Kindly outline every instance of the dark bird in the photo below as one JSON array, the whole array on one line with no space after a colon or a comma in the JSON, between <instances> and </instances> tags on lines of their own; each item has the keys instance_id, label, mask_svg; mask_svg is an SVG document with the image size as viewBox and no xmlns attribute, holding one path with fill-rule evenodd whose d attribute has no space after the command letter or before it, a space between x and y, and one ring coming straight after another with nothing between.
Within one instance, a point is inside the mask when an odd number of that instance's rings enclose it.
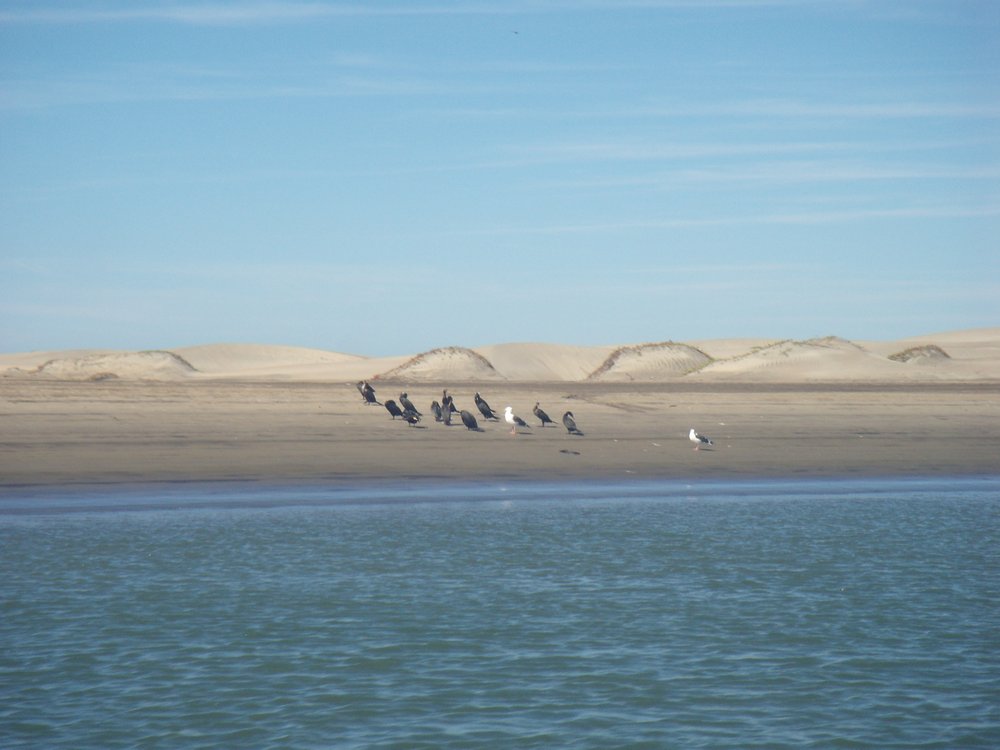
<instances>
[{"instance_id":1,"label":"dark bird","mask_svg":"<svg viewBox=\"0 0 1000 750\"><path fill-rule=\"evenodd\" d=\"M422 413L417 410L413 403L409 400L408 395L405 391L400 394L399 401L400 405L402 406L404 410L409 410L413 412L418 416L422 416Z\"/></svg>"},{"instance_id":2,"label":"dark bird","mask_svg":"<svg viewBox=\"0 0 1000 750\"><path fill-rule=\"evenodd\" d=\"M438 401L434 400L431 405L430 409L434 417L435 421L440 422L442 421L442 408Z\"/></svg>"},{"instance_id":3,"label":"dark bird","mask_svg":"<svg viewBox=\"0 0 1000 750\"><path fill-rule=\"evenodd\" d=\"M374 388L366 381L358 381L357 387L363 399L366 404L373 404L380 405L376 398Z\"/></svg>"},{"instance_id":4,"label":"dark bird","mask_svg":"<svg viewBox=\"0 0 1000 750\"><path fill-rule=\"evenodd\" d=\"M533 414L540 420L542 428L546 426L546 424L551 424L555 425L554 421L549 416L545 411L541 409L537 401L533 408Z\"/></svg>"},{"instance_id":5,"label":"dark bird","mask_svg":"<svg viewBox=\"0 0 1000 750\"><path fill-rule=\"evenodd\" d=\"M474 398L476 404L480 411L486 419L495 420L499 420L499 418L496 414L490 407L486 401L481 396L479 392L476 392Z\"/></svg>"},{"instance_id":6,"label":"dark bird","mask_svg":"<svg viewBox=\"0 0 1000 750\"><path fill-rule=\"evenodd\" d=\"M401 417L403 416L403 412L394 400L390 399L385 402L384 406L387 410L392 416L394 421L397 416Z\"/></svg>"},{"instance_id":7,"label":"dark bird","mask_svg":"<svg viewBox=\"0 0 1000 750\"><path fill-rule=\"evenodd\" d=\"M582 436L584 434L578 429L573 415L571 411L567 411L562 418L563 423L569 433Z\"/></svg>"},{"instance_id":8,"label":"dark bird","mask_svg":"<svg viewBox=\"0 0 1000 750\"><path fill-rule=\"evenodd\" d=\"M419 413L414 410L408 409L404 409L402 413L403 418L410 426L414 426L420 421L421 417Z\"/></svg>"},{"instance_id":9,"label":"dark bird","mask_svg":"<svg viewBox=\"0 0 1000 750\"><path fill-rule=\"evenodd\" d=\"M461 410L460 415L463 423L467 428L468 430L479 431L483 431L479 427L475 416L470 412L466 410Z\"/></svg>"},{"instance_id":10,"label":"dark bird","mask_svg":"<svg viewBox=\"0 0 1000 750\"><path fill-rule=\"evenodd\" d=\"M453 409L453 404L449 401L446 403L442 403L442 420L443 424L447 426L451 426L451 417ZM448 399L452 398L449 395L447 398Z\"/></svg>"},{"instance_id":11,"label":"dark bird","mask_svg":"<svg viewBox=\"0 0 1000 750\"><path fill-rule=\"evenodd\" d=\"M459 410L455 407L452 396L448 395L447 390L443 390L443 395L441 405L443 410L453 413L457 413Z\"/></svg>"},{"instance_id":12,"label":"dark bird","mask_svg":"<svg viewBox=\"0 0 1000 750\"><path fill-rule=\"evenodd\" d=\"M694 450L697 451L703 446L713 446L713 441L706 436L701 435L696 432L694 428L691 428L689 434L689 440L695 444Z\"/></svg>"}]
</instances>

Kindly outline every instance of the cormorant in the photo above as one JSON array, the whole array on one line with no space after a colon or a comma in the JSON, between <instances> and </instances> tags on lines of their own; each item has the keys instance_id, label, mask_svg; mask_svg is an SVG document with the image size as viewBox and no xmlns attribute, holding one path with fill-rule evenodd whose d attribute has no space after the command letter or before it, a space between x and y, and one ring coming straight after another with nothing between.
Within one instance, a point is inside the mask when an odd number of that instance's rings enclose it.
<instances>
[{"instance_id":1,"label":"cormorant","mask_svg":"<svg viewBox=\"0 0 1000 750\"><path fill-rule=\"evenodd\" d=\"M541 409L537 401L533 408L533 413L540 421L542 427L545 427L547 423L556 424L554 422L545 411Z\"/></svg>"},{"instance_id":2,"label":"cormorant","mask_svg":"<svg viewBox=\"0 0 1000 750\"><path fill-rule=\"evenodd\" d=\"M562 418L563 423L569 433L582 436L584 434L578 429L573 415L571 411L566 411Z\"/></svg>"},{"instance_id":3,"label":"cormorant","mask_svg":"<svg viewBox=\"0 0 1000 750\"><path fill-rule=\"evenodd\" d=\"M402 392L399 398L399 402L404 410L410 410L419 416L422 416L421 411L420 413L409 399L407 392Z\"/></svg>"},{"instance_id":4,"label":"cormorant","mask_svg":"<svg viewBox=\"0 0 1000 750\"><path fill-rule=\"evenodd\" d=\"M479 392L476 392L474 398L476 404L480 411L486 419L499 420L499 418L496 414L490 407L486 401L481 396Z\"/></svg>"},{"instance_id":5,"label":"cormorant","mask_svg":"<svg viewBox=\"0 0 1000 750\"><path fill-rule=\"evenodd\" d=\"M358 381L357 387L366 405L371 404L381 405L376 399L374 388L366 381Z\"/></svg>"},{"instance_id":6,"label":"cormorant","mask_svg":"<svg viewBox=\"0 0 1000 750\"><path fill-rule=\"evenodd\" d=\"M431 405L430 409L434 417L435 421L440 422L442 421L442 408L438 401L434 400Z\"/></svg>"}]
</instances>

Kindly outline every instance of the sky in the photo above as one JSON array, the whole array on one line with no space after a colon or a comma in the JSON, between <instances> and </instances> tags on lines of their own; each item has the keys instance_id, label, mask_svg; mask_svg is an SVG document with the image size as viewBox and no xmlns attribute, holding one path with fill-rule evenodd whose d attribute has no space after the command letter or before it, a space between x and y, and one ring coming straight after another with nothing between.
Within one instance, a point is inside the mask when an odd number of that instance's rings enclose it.
<instances>
[{"instance_id":1,"label":"sky","mask_svg":"<svg viewBox=\"0 0 1000 750\"><path fill-rule=\"evenodd\" d=\"M411 354L437 347L527 342L597 345L742 337L886 340L959 329L1000 326L1000 3L989 0L408 0L266 2L111 0L0 0L0 352L81 348L156 349L225 342L296 345L373 356Z\"/></svg>"}]
</instances>

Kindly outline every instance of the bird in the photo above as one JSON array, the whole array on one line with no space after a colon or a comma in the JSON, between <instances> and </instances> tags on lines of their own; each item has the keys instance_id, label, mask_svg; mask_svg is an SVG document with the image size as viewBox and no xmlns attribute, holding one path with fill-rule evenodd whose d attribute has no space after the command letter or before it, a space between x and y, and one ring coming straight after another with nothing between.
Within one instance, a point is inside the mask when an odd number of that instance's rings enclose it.
<instances>
[{"instance_id":1,"label":"bird","mask_svg":"<svg viewBox=\"0 0 1000 750\"><path fill-rule=\"evenodd\" d=\"M713 446L713 441L706 436L701 435L693 428L691 428L689 434L689 440L696 444L693 450L697 451L703 446Z\"/></svg>"},{"instance_id":2,"label":"bird","mask_svg":"<svg viewBox=\"0 0 1000 750\"><path fill-rule=\"evenodd\" d=\"M483 431L479 427L475 416L470 412L466 410L461 410L460 415L463 423L467 428L468 430L477 431Z\"/></svg>"},{"instance_id":3,"label":"bird","mask_svg":"<svg viewBox=\"0 0 1000 750\"><path fill-rule=\"evenodd\" d=\"M374 388L366 381L358 381L357 387L366 405L371 404L380 405L376 398Z\"/></svg>"},{"instance_id":4,"label":"bird","mask_svg":"<svg viewBox=\"0 0 1000 750\"><path fill-rule=\"evenodd\" d=\"M453 413L458 412L458 410L454 404L453 397L448 394L446 389L444 389L442 399L441 405L443 410Z\"/></svg>"},{"instance_id":5,"label":"bird","mask_svg":"<svg viewBox=\"0 0 1000 750\"><path fill-rule=\"evenodd\" d=\"M555 424L554 422L545 411L541 409L537 401L533 408L533 412L536 417L541 421L541 426L545 427L547 423Z\"/></svg>"},{"instance_id":6,"label":"bird","mask_svg":"<svg viewBox=\"0 0 1000 750\"><path fill-rule=\"evenodd\" d=\"M516 435L516 430L518 426L524 427L528 427L527 423L519 417L513 414L511 406L506 406L504 416L505 420L511 427L511 435Z\"/></svg>"},{"instance_id":7,"label":"bird","mask_svg":"<svg viewBox=\"0 0 1000 750\"><path fill-rule=\"evenodd\" d=\"M480 411L486 419L494 420L498 420L499 418L496 414L490 407L486 401L481 396L479 392L476 392L474 398L476 404Z\"/></svg>"},{"instance_id":8,"label":"bird","mask_svg":"<svg viewBox=\"0 0 1000 750\"><path fill-rule=\"evenodd\" d=\"M403 416L403 412L395 401L390 399L385 402L384 406L387 410L392 416L394 421L397 416L401 417Z\"/></svg>"},{"instance_id":9,"label":"bird","mask_svg":"<svg viewBox=\"0 0 1000 750\"><path fill-rule=\"evenodd\" d=\"M408 395L405 391L400 394L399 401L400 405L402 406L404 410L410 410L414 412L417 416L422 416L421 411L420 413L409 399Z\"/></svg>"},{"instance_id":10,"label":"bird","mask_svg":"<svg viewBox=\"0 0 1000 750\"><path fill-rule=\"evenodd\" d=\"M430 409L435 419L435 421L440 422L442 421L442 408L438 401L434 400L431 405Z\"/></svg>"},{"instance_id":11,"label":"bird","mask_svg":"<svg viewBox=\"0 0 1000 750\"><path fill-rule=\"evenodd\" d=\"M578 428L575 422L574 416L571 411L566 411L562 417L562 422L569 434L573 434L583 436L583 433Z\"/></svg>"},{"instance_id":12,"label":"bird","mask_svg":"<svg viewBox=\"0 0 1000 750\"><path fill-rule=\"evenodd\" d=\"M411 426L415 426L420 420L422 415L414 410L410 409L404 409L402 413L403 419Z\"/></svg>"}]
</instances>

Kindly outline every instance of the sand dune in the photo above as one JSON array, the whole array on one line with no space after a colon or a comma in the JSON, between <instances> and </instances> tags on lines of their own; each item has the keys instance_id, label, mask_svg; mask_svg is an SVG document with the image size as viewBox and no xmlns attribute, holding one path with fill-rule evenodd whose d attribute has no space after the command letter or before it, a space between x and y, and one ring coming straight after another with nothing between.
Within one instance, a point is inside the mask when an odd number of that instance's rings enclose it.
<instances>
[{"instance_id":1,"label":"sand dune","mask_svg":"<svg viewBox=\"0 0 1000 750\"><path fill-rule=\"evenodd\" d=\"M401 365L381 374L379 377L385 379L435 381L444 380L467 381L490 380L500 380L505 379L484 356L472 350L461 347L447 347L433 350L416 355Z\"/></svg>"},{"instance_id":2,"label":"sand dune","mask_svg":"<svg viewBox=\"0 0 1000 750\"><path fill-rule=\"evenodd\" d=\"M224 344L179 348L168 351L127 352L100 350L0 354L0 377L75 380L111 379L136 380L240 380L308 382L350 382L376 379L423 382L494 381L529 382L667 382L681 379L699 382L889 382L1000 381L1000 328L944 333L892 341L851 341L833 336L806 340L724 339L688 343L668 342L622 346L585 347L537 343L500 344L475 348L447 347L418 354L376 358L300 347Z\"/></svg>"},{"instance_id":3,"label":"sand dune","mask_svg":"<svg viewBox=\"0 0 1000 750\"><path fill-rule=\"evenodd\" d=\"M21 374L42 378L65 380L104 380L117 378L135 380L171 380L189 377L196 374L197 370L188 362L176 354L166 351L143 351L139 352L120 352L89 354L78 356L57 356L44 362L29 370L21 370Z\"/></svg>"},{"instance_id":4,"label":"sand dune","mask_svg":"<svg viewBox=\"0 0 1000 750\"><path fill-rule=\"evenodd\" d=\"M518 343L480 347L475 350L490 361L496 370L510 380L521 381L582 381L600 365L616 348L609 346L584 347L556 344L534 343Z\"/></svg>"},{"instance_id":5,"label":"sand dune","mask_svg":"<svg viewBox=\"0 0 1000 750\"><path fill-rule=\"evenodd\" d=\"M309 381L338 380L346 378L371 378L380 370L395 366L398 358L387 361L371 359L356 355L300 347L241 344L218 344L183 348L172 350L191 363L204 377L264 380L288 380Z\"/></svg>"},{"instance_id":6,"label":"sand dune","mask_svg":"<svg viewBox=\"0 0 1000 750\"><path fill-rule=\"evenodd\" d=\"M801 341L787 340L757 348L749 352L726 359L714 361L703 368L697 375L706 378L749 378L753 380L813 380L882 378L888 376L892 367L896 364L883 357L871 353L859 345L841 338L831 336Z\"/></svg>"},{"instance_id":7,"label":"sand dune","mask_svg":"<svg viewBox=\"0 0 1000 750\"><path fill-rule=\"evenodd\" d=\"M313 365L339 365L366 359L360 356L299 347L243 344L217 344L179 348L172 351L186 360L199 371L208 374L221 374L244 373L256 371L272 372L291 367L295 368Z\"/></svg>"},{"instance_id":8,"label":"sand dune","mask_svg":"<svg viewBox=\"0 0 1000 750\"><path fill-rule=\"evenodd\" d=\"M618 348L594 371L587 378L591 380L659 381L683 376L701 369L712 362L712 358L703 351L690 345L671 342L638 345Z\"/></svg>"}]
</instances>

